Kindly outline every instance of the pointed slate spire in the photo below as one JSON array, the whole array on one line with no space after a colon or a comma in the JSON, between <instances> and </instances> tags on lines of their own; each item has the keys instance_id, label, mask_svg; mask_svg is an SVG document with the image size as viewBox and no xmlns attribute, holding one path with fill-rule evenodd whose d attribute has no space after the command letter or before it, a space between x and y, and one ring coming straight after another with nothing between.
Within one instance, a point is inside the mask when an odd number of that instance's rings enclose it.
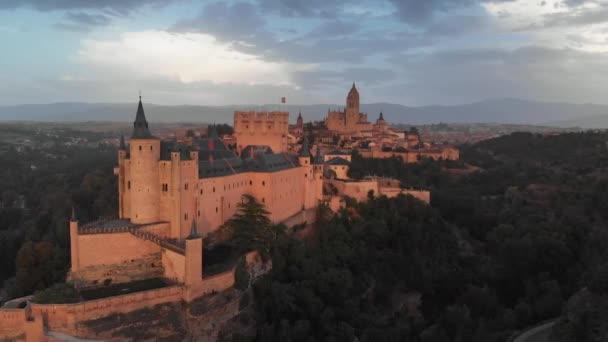
<instances>
[{"instance_id":1,"label":"pointed slate spire","mask_svg":"<svg viewBox=\"0 0 608 342\"><path fill-rule=\"evenodd\" d=\"M305 137L304 137L301 149L299 153L299 156L302 157L311 157L310 152L308 139Z\"/></svg>"},{"instance_id":2,"label":"pointed slate spire","mask_svg":"<svg viewBox=\"0 0 608 342\"><path fill-rule=\"evenodd\" d=\"M189 240L200 238L200 234L199 236L197 229L196 222L194 219L192 220L191 231L187 238Z\"/></svg>"},{"instance_id":3,"label":"pointed slate spire","mask_svg":"<svg viewBox=\"0 0 608 342\"><path fill-rule=\"evenodd\" d=\"M384 120L382 111L381 110L379 117L378 121L379 120Z\"/></svg>"},{"instance_id":4,"label":"pointed slate spire","mask_svg":"<svg viewBox=\"0 0 608 342\"><path fill-rule=\"evenodd\" d=\"M300 112L299 110L298 119L302 119L301 110Z\"/></svg>"},{"instance_id":5,"label":"pointed slate spire","mask_svg":"<svg viewBox=\"0 0 608 342\"><path fill-rule=\"evenodd\" d=\"M140 95L139 102L137 112L135 120L133 124L134 128L133 132L132 139L149 139L153 138L149 130L147 121L145 115Z\"/></svg>"},{"instance_id":6,"label":"pointed slate spire","mask_svg":"<svg viewBox=\"0 0 608 342\"><path fill-rule=\"evenodd\" d=\"M72 206L72 209L70 221L75 222L77 221L76 215L75 208L76 207Z\"/></svg>"},{"instance_id":7,"label":"pointed slate spire","mask_svg":"<svg viewBox=\"0 0 608 342\"><path fill-rule=\"evenodd\" d=\"M216 127L215 122L214 124L209 126L208 131L208 135L210 139L215 139L219 138Z\"/></svg>"},{"instance_id":8,"label":"pointed slate spire","mask_svg":"<svg viewBox=\"0 0 608 342\"><path fill-rule=\"evenodd\" d=\"M321 150L319 146L318 145L316 152L315 158L314 159L313 164L319 165L324 163L324 162L323 158L321 154Z\"/></svg>"},{"instance_id":9,"label":"pointed slate spire","mask_svg":"<svg viewBox=\"0 0 608 342\"><path fill-rule=\"evenodd\" d=\"M124 134L121 133L120 139L120 143L119 148L121 150L126 150L126 146L124 138Z\"/></svg>"}]
</instances>

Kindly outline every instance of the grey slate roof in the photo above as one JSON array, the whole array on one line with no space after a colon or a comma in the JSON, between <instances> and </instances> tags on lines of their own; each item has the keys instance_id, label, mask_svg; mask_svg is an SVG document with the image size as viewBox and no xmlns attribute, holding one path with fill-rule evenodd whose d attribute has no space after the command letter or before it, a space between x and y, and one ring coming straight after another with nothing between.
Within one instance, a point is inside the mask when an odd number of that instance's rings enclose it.
<instances>
[{"instance_id":1,"label":"grey slate roof","mask_svg":"<svg viewBox=\"0 0 608 342\"><path fill-rule=\"evenodd\" d=\"M350 155L350 153L339 150L336 149L326 153L326 155Z\"/></svg>"},{"instance_id":2,"label":"grey slate roof","mask_svg":"<svg viewBox=\"0 0 608 342\"><path fill-rule=\"evenodd\" d=\"M136 117L132 127L134 127L133 132L131 139L157 139L152 136L149 130L142 104L141 98L140 96Z\"/></svg>"},{"instance_id":3,"label":"grey slate roof","mask_svg":"<svg viewBox=\"0 0 608 342\"><path fill-rule=\"evenodd\" d=\"M338 166L342 165L342 166L346 165L350 165L350 163L349 161L345 159L340 157L337 157L330 160L325 164L329 165Z\"/></svg>"}]
</instances>

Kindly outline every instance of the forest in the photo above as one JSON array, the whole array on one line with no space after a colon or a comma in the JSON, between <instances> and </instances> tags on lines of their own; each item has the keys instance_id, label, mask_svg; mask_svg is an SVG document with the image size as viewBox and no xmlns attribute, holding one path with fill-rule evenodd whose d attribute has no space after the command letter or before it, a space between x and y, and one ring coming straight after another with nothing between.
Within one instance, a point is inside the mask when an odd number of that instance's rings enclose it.
<instances>
[{"instance_id":1,"label":"forest","mask_svg":"<svg viewBox=\"0 0 608 342\"><path fill-rule=\"evenodd\" d=\"M405 195L394 199L371 196L365 204L348 201L350 205L334 215L321 205L312 236L304 242L278 230L269 232L272 239L260 247L273 263L272 273L257 280L251 287L251 311L245 311L255 326L254 335L227 334L226 340L283 341L372 341L507 341L515 332L545 320L559 318L553 332L556 341L598 341L608 333L608 172L608 133L585 132L549 136L517 133L461 147L461 162L424 160L415 164L405 164L398 159L369 160L354 152L350 175L355 178L373 174L399 178L404 187L423 187L432 191L430 207ZM69 266L68 217L74 204L81 223L116 214L116 180L112 172L116 159L116 148L105 144L70 144L56 136L42 147L16 146L6 142L0 144L1 181L0 216L0 280L8 298L25 295L63 281ZM478 172L452 173L466 169L467 165L478 166ZM100 137L90 136L92 142Z\"/></svg>"},{"instance_id":2,"label":"forest","mask_svg":"<svg viewBox=\"0 0 608 342\"><path fill-rule=\"evenodd\" d=\"M80 222L87 222L103 216L115 216L117 208L117 186L113 170L117 156L116 147L104 144L102 134L61 129L48 132L29 127L16 129L9 126L8 131L13 135L17 132L21 135L13 140L32 140L30 145L19 145L5 141L0 143L0 201L0 282L5 292L0 291L0 303L3 296L10 298L26 295L64 281L69 265L69 234L68 221L74 205Z\"/></svg>"},{"instance_id":3,"label":"forest","mask_svg":"<svg viewBox=\"0 0 608 342\"><path fill-rule=\"evenodd\" d=\"M555 341L601 341L608 331L608 262L607 197L608 133L579 133L550 136L517 133L462 148L462 162L423 161L417 164L404 164L398 159L370 160L354 155L351 176L360 177L371 174L392 176L409 185L431 188L432 206L426 206L411 197L375 198L365 203L354 203L334 216L320 211L314 237L305 242L286 237L278 240L272 252L273 272L254 284L256 335L248 337L232 336L232 340L331 341L445 341L507 341L515 332L545 320L559 318L552 335ZM448 171L465 167L465 163L480 166L480 171L455 177Z\"/></svg>"}]
</instances>

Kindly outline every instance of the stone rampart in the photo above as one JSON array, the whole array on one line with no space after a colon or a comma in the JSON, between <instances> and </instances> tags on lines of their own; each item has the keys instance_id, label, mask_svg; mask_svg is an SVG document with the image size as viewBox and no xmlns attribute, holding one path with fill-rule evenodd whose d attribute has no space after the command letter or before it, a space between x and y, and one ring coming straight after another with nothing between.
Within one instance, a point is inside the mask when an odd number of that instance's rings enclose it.
<instances>
[{"instance_id":1,"label":"stone rampart","mask_svg":"<svg viewBox=\"0 0 608 342\"><path fill-rule=\"evenodd\" d=\"M31 311L31 315L34 319L38 319L42 318L47 329L68 333L74 333L78 324L84 321L95 319L118 313L124 313L164 303L181 301L183 287L179 286L173 286L164 288L145 291L84 302L69 304L30 304Z\"/></svg>"},{"instance_id":2,"label":"stone rampart","mask_svg":"<svg viewBox=\"0 0 608 342\"><path fill-rule=\"evenodd\" d=\"M0 308L0 340L5 339L11 340L15 339L19 336L24 334L25 329L26 315L25 309L12 309Z\"/></svg>"}]
</instances>

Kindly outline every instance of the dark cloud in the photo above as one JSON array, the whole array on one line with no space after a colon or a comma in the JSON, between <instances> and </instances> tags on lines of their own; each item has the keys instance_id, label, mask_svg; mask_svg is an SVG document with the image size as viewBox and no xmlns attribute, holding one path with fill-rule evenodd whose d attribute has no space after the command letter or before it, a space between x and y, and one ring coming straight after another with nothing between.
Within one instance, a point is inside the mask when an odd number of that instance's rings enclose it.
<instances>
[{"instance_id":1,"label":"dark cloud","mask_svg":"<svg viewBox=\"0 0 608 342\"><path fill-rule=\"evenodd\" d=\"M0 3L0 9L13 9L21 7L27 7L42 11L69 10L105 10L115 14L125 15L132 11L147 5L165 5L171 2L180 1L178 0L105 0L101 1L95 0L2 0Z\"/></svg>"},{"instance_id":2,"label":"dark cloud","mask_svg":"<svg viewBox=\"0 0 608 342\"><path fill-rule=\"evenodd\" d=\"M419 35L405 31L396 31L387 29L377 32L364 30L364 25L353 20L323 20L318 26L290 39L281 39L266 27L266 20L261 14L260 9L250 3L236 3L229 5L222 3L212 3L204 7L201 13L193 18L179 21L170 30L174 32L194 32L211 34L220 41L231 43L235 49L242 52L256 55L268 60L301 63L320 63L329 62L352 63L360 63L370 56L392 52L399 51L405 48L424 45L423 41Z\"/></svg>"},{"instance_id":3,"label":"dark cloud","mask_svg":"<svg viewBox=\"0 0 608 342\"><path fill-rule=\"evenodd\" d=\"M485 99L512 97L554 101L590 102L605 103L602 97L608 82L602 75L608 74L608 59L606 54L585 52L569 49L558 49L535 46L531 46L513 50L505 49L480 49L439 51L432 53L414 54L392 59L393 69L398 76L397 80L407 80L408 82L387 83L376 88L376 96L383 96L387 99L402 98L403 103L423 104L442 103L447 104L472 102Z\"/></svg>"},{"instance_id":4,"label":"dark cloud","mask_svg":"<svg viewBox=\"0 0 608 342\"><path fill-rule=\"evenodd\" d=\"M207 4L198 16L192 18L179 21L172 28L171 30L185 32L198 32L211 34L222 40L235 40L240 41L252 39L259 39L261 35L270 35L263 30L265 22L263 18L257 11L257 7L250 3L244 2L240 2L232 4L228 4L221 2Z\"/></svg>"},{"instance_id":5,"label":"dark cloud","mask_svg":"<svg viewBox=\"0 0 608 342\"><path fill-rule=\"evenodd\" d=\"M95 27L108 25L111 21L111 17L101 14L91 14L83 12L71 12L64 15L64 21L59 23L55 24L55 27L61 29L71 31L88 31Z\"/></svg>"},{"instance_id":6,"label":"dark cloud","mask_svg":"<svg viewBox=\"0 0 608 342\"><path fill-rule=\"evenodd\" d=\"M353 2L349 0L258 0L258 4L263 11L269 13L276 13L284 16L305 17L335 17L344 8Z\"/></svg>"}]
</instances>

